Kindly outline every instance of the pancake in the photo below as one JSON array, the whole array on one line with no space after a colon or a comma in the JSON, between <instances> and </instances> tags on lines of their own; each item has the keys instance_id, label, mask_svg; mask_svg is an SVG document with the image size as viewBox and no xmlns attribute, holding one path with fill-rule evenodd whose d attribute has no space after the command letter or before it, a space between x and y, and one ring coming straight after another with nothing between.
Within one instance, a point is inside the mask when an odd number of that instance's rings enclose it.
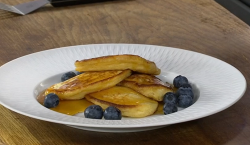
<instances>
[{"instance_id":1,"label":"pancake","mask_svg":"<svg viewBox=\"0 0 250 145\"><path fill-rule=\"evenodd\" d=\"M82 72L93 71L97 71L116 70L124 70L129 69L133 71L147 74L151 74L156 75L160 74L161 70L158 68L157 67L155 63L147 60L139 56L135 55L130 55L126 54L124 55L113 55L100 57L78 61L75 62L76 71Z\"/></svg>"},{"instance_id":2,"label":"pancake","mask_svg":"<svg viewBox=\"0 0 250 145\"><path fill-rule=\"evenodd\" d=\"M87 72L83 73L63 82L58 83L53 85L50 87L45 91L45 95L50 94L48 93L53 93L57 94L60 99L63 100L75 100L84 98L86 94L98 91L109 88L114 86L123 80L127 77L131 75L131 70L125 70L123 71L112 71L92 72Z\"/></svg>"},{"instance_id":3,"label":"pancake","mask_svg":"<svg viewBox=\"0 0 250 145\"><path fill-rule=\"evenodd\" d=\"M153 114L156 110L158 106L158 102L148 98L133 90L126 87L116 86L114 87L97 92L86 95L86 99L94 104L99 105L104 109L105 109L110 106L114 106L118 108L121 112L123 116L140 118L138 117L145 117Z\"/></svg>"},{"instance_id":4,"label":"pancake","mask_svg":"<svg viewBox=\"0 0 250 145\"><path fill-rule=\"evenodd\" d=\"M128 77L117 85L122 86L130 88L136 91L149 98L153 99L157 101L162 101L164 97L164 95L168 92L173 92L173 90L171 86L163 82L158 78L152 75L140 74L132 74L132 75Z\"/></svg>"}]
</instances>

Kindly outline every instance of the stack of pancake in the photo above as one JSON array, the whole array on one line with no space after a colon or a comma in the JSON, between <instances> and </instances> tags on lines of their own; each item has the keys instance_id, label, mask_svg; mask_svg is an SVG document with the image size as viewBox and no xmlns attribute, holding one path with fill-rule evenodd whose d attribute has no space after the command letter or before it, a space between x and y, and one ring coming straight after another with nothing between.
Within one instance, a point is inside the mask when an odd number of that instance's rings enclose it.
<instances>
[{"instance_id":1,"label":"stack of pancake","mask_svg":"<svg viewBox=\"0 0 250 145\"><path fill-rule=\"evenodd\" d=\"M136 55L114 55L110 56L107 56L83 60L75 62L76 71L83 73L61 83L55 84L50 87L45 91L45 95L51 93L56 93L61 100L71 100L86 99L94 104L99 105L105 110L108 106L114 106L121 110L123 116L132 117L143 117L151 115L155 112L158 106L158 102L162 101L165 93L170 92L174 92L170 85L168 85L160 80L154 75L159 75L161 71L155 64L155 63Z\"/></svg>"}]
</instances>

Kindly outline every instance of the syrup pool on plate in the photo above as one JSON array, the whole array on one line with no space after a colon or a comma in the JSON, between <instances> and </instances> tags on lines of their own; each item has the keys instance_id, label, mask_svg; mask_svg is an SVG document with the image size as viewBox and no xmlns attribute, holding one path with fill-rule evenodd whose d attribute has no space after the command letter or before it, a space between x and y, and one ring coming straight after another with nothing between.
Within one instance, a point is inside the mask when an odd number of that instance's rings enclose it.
<instances>
[{"instance_id":1,"label":"syrup pool on plate","mask_svg":"<svg viewBox=\"0 0 250 145\"><path fill-rule=\"evenodd\" d=\"M66 100L62 101L62 99L59 103L58 106L54 108L50 108L51 110L61 113L69 115L74 115L78 113L84 112L84 110L89 106L94 104L90 102L85 99L80 99L82 100L72 100L68 101ZM43 103L45 98L44 91L40 93L37 97L38 102L43 105Z\"/></svg>"}]
</instances>

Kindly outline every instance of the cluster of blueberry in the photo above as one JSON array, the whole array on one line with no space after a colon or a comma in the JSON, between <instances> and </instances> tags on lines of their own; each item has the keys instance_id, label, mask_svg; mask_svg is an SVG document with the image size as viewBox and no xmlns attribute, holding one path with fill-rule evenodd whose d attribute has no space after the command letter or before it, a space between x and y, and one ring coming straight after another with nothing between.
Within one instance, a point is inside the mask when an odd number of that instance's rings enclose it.
<instances>
[{"instance_id":1,"label":"cluster of blueberry","mask_svg":"<svg viewBox=\"0 0 250 145\"><path fill-rule=\"evenodd\" d=\"M100 107L102 106L96 105L92 105L88 107L87 107L84 112L84 114L85 118L98 119L102 119L103 116L105 120L121 120L122 116L121 111L117 108L113 106L110 106L103 111L104 110Z\"/></svg>"},{"instance_id":2,"label":"cluster of blueberry","mask_svg":"<svg viewBox=\"0 0 250 145\"><path fill-rule=\"evenodd\" d=\"M192 105L193 104L193 100L194 96L191 85L189 83L187 78L183 76L179 75L180 76L175 77L173 81L174 87L178 89L176 93L170 92L166 93L163 100L164 104L163 110L165 115L168 114L170 114L178 111L177 106L182 108L186 108Z\"/></svg>"}]
</instances>

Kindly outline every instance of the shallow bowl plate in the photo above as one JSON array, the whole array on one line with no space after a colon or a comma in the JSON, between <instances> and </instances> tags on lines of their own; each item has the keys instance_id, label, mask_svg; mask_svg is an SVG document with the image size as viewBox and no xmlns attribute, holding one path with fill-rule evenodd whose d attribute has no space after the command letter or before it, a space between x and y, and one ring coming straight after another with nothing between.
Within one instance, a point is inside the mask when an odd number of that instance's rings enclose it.
<instances>
[{"instance_id":1,"label":"shallow bowl plate","mask_svg":"<svg viewBox=\"0 0 250 145\"><path fill-rule=\"evenodd\" d=\"M197 119L217 113L229 107L239 100L243 95L246 89L246 81L243 75L234 67L218 59L202 54L190 51L167 47L149 45L127 44L95 44L91 45L85 45L65 47L39 52L24 56L9 62L0 67L0 103L7 108L18 113L34 118L46 121L67 125L75 128L103 132L130 132L150 130L173 124L184 122ZM186 76L195 87L196 97L196 102L190 107L169 115L155 115L143 118L136 119L130 118L124 118L118 121L102 120L97 120L87 119L80 116L71 116L55 112L48 109L39 104L36 99L36 95L44 89L53 84L60 81L60 74L75 69L74 62L78 60L117 54L132 54L141 56L155 63L163 71L159 77L165 81L172 82L175 76L180 75Z\"/></svg>"}]
</instances>

